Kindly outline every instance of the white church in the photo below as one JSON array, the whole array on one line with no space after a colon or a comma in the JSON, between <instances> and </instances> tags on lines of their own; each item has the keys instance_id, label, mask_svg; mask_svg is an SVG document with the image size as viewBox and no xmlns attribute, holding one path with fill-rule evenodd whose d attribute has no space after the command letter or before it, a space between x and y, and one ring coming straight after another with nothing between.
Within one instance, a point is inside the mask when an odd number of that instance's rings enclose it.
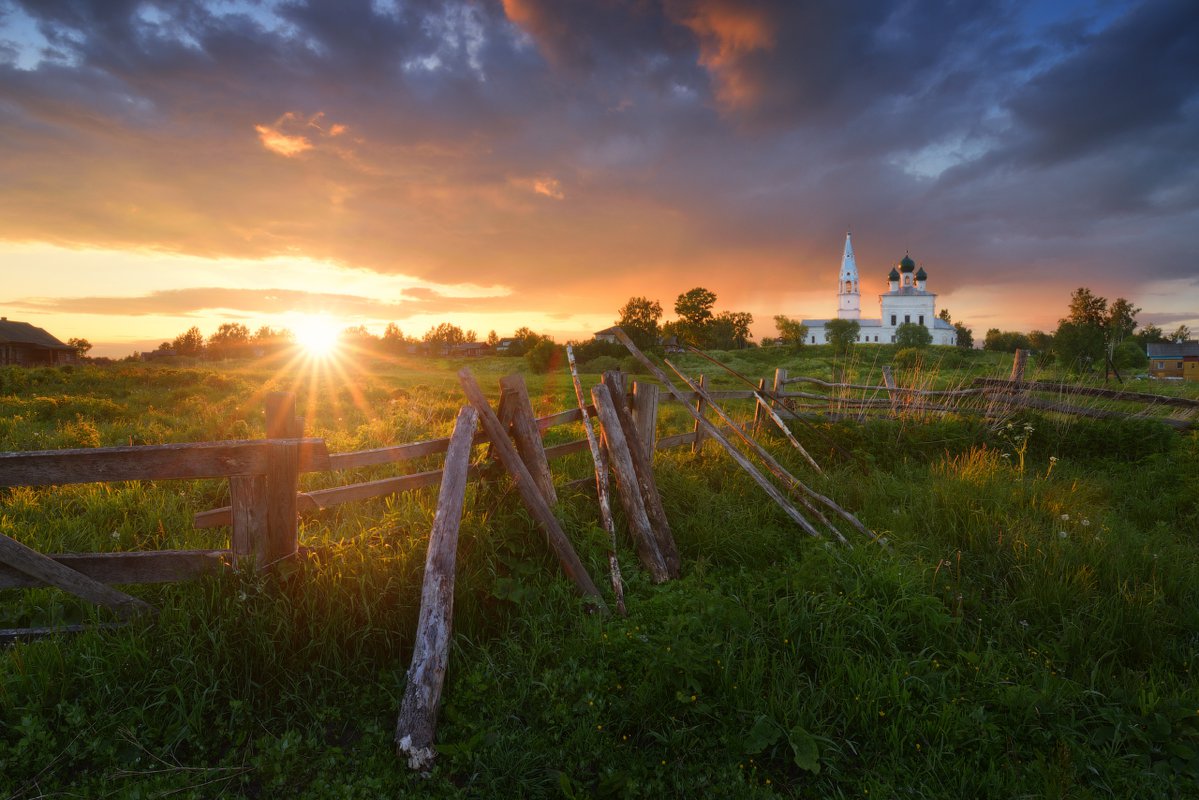
<instances>
[{"instance_id":1,"label":"white church","mask_svg":"<svg viewBox=\"0 0 1199 800\"><path fill-rule=\"evenodd\" d=\"M894 343L899 325L910 322L921 324L930 331L934 345L956 345L956 331L952 325L936 316L935 305L936 294L926 290L927 275L922 267L918 269L916 264L907 254L888 274L889 290L880 296L880 319L862 318L861 313L858 271L850 237L847 232L841 268L838 279L838 319L856 320L860 327L858 341L864 343ZM809 328L809 341L814 344L827 342L826 319L805 319L801 322Z\"/></svg>"}]
</instances>

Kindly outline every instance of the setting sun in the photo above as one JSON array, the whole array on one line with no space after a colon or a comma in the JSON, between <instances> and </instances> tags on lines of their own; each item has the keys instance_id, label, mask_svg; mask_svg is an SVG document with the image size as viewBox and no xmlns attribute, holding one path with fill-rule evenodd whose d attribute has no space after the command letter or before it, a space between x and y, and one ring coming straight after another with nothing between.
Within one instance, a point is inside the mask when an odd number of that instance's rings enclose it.
<instances>
[{"instance_id":1,"label":"setting sun","mask_svg":"<svg viewBox=\"0 0 1199 800\"><path fill-rule=\"evenodd\" d=\"M294 332L297 342L310 356L319 357L326 357L332 354L337 347L340 336L340 329L333 320L325 316L309 316L298 319L294 324Z\"/></svg>"}]
</instances>

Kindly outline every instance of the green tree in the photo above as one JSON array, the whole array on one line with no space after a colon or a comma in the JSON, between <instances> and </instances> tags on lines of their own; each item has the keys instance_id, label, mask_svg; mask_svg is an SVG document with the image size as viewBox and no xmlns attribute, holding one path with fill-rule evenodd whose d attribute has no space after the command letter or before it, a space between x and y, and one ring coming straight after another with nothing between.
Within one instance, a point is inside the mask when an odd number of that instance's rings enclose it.
<instances>
[{"instance_id":1,"label":"green tree","mask_svg":"<svg viewBox=\"0 0 1199 800\"><path fill-rule=\"evenodd\" d=\"M486 343L491 347L495 347L499 343L499 339L498 335L495 330L490 330L487 337Z\"/></svg>"},{"instance_id":2,"label":"green tree","mask_svg":"<svg viewBox=\"0 0 1199 800\"><path fill-rule=\"evenodd\" d=\"M1137 326L1136 316L1142 309L1134 306L1127 300L1123 298L1118 298L1109 305L1105 321L1108 345L1118 344L1128 337L1132 336Z\"/></svg>"},{"instance_id":3,"label":"green tree","mask_svg":"<svg viewBox=\"0 0 1199 800\"><path fill-rule=\"evenodd\" d=\"M999 352L1014 352L1018 349L1031 349L1029 338L1023 333L1012 331L1002 331L996 328L992 328L987 331L984 341L984 350Z\"/></svg>"},{"instance_id":4,"label":"green tree","mask_svg":"<svg viewBox=\"0 0 1199 800\"><path fill-rule=\"evenodd\" d=\"M1089 288L1079 287L1072 295L1067 320L1075 325L1100 328L1104 327L1107 321L1107 299L1096 295Z\"/></svg>"},{"instance_id":5,"label":"green tree","mask_svg":"<svg viewBox=\"0 0 1199 800\"><path fill-rule=\"evenodd\" d=\"M790 318L784 315L776 315L773 319L779 334L780 343L799 349L807 340L809 333L809 328L801 322Z\"/></svg>"},{"instance_id":6,"label":"green tree","mask_svg":"<svg viewBox=\"0 0 1199 800\"><path fill-rule=\"evenodd\" d=\"M1181 324L1175 331L1170 334L1169 339L1171 342L1178 343L1184 343L1190 341L1191 331L1185 324Z\"/></svg>"},{"instance_id":7,"label":"green tree","mask_svg":"<svg viewBox=\"0 0 1199 800\"><path fill-rule=\"evenodd\" d=\"M227 323L221 323L216 332L209 336L207 343L208 356L216 360L244 356L250 339L250 331L246 325L239 323Z\"/></svg>"},{"instance_id":8,"label":"green tree","mask_svg":"<svg viewBox=\"0 0 1199 800\"><path fill-rule=\"evenodd\" d=\"M67 340L67 345L74 348L79 358L84 358L93 346L88 340L84 338L72 337Z\"/></svg>"},{"instance_id":9,"label":"green tree","mask_svg":"<svg viewBox=\"0 0 1199 800\"><path fill-rule=\"evenodd\" d=\"M707 327L713 317L712 310L716 300L716 294L702 287L696 287L678 296L675 305L675 311L679 318L679 337L699 347L707 346Z\"/></svg>"},{"instance_id":10,"label":"green tree","mask_svg":"<svg viewBox=\"0 0 1199 800\"><path fill-rule=\"evenodd\" d=\"M932 342L932 335L924 325L917 323L907 322L898 326L896 330L896 344L901 348L923 348L929 346Z\"/></svg>"},{"instance_id":11,"label":"green tree","mask_svg":"<svg viewBox=\"0 0 1199 800\"><path fill-rule=\"evenodd\" d=\"M405 353L410 340L404 334L401 328L394 322L389 322L386 327L380 341L380 346L384 351L392 353Z\"/></svg>"},{"instance_id":12,"label":"green tree","mask_svg":"<svg viewBox=\"0 0 1199 800\"><path fill-rule=\"evenodd\" d=\"M543 374L560 368L566 361L564 348L556 344L547 337L542 337L525 355L525 360L531 370L536 373Z\"/></svg>"},{"instance_id":13,"label":"green tree","mask_svg":"<svg viewBox=\"0 0 1199 800\"><path fill-rule=\"evenodd\" d=\"M1094 365L1105 363L1104 332L1102 327L1072 322L1067 319L1062 319L1053 337L1055 354L1063 365L1080 372L1090 371Z\"/></svg>"},{"instance_id":14,"label":"green tree","mask_svg":"<svg viewBox=\"0 0 1199 800\"><path fill-rule=\"evenodd\" d=\"M658 301L639 296L630 298L618 311L619 318L615 324L623 329L638 347L643 349L657 344L660 333L659 322L663 313L663 309Z\"/></svg>"},{"instance_id":15,"label":"green tree","mask_svg":"<svg viewBox=\"0 0 1199 800\"><path fill-rule=\"evenodd\" d=\"M1133 369L1145 367L1148 363L1148 358L1145 351L1140 344L1132 340L1128 340L1116 345L1112 353L1112 363L1118 369Z\"/></svg>"},{"instance_id":16,"label":"green tree","mask_svg":"<svg viewBox=\"0 0 1199 800\"><path fill-rule=\"evenodd\" d=\"M204 336L198 327L193 326L183 333L177 336L172 343L172 347L178 355L185 356L198 356L204 353L205 341Z\"/></svg>"},{"instance_id":17,"label":"green tree","mask_svg":"<svg viewBox=\"0 0 1199 800\"><path fill-rule=\"evenodd\" d=\"M970 350L974 348L974 341L972 329L960 322L953 323L956 333L956 346L961 349Z\"/></svg>"},{"instance_id":18,"label":"green tree","mask_svg":"<svg viewBox=\"0 0 1199 800\"><path fill-rule=\"evenodd\" d=\"M749 328L753 321L753 315L747 312L737 312L723 311L715 315L708 324L706 337L708 346L717 349L742 349L746 347L752 337Z\"/></svg>"},{"instance_id":19,"label":"green tree","mask_svg":"<svg viewBox=\"0 0 1199 800\"><path fill-rule=\"evenodd\" d=\"M422 340L426 344L448 348L468 341L466 334L462 329L451 323L443 322L427 331Z\"/></svg>"},{"instance_id":20,"label":"green tree","mask_svg":"<svg viewBox=\"0 0 1199 800\"><path fill-rule=\"evenodd\" d=\"M1153 324L1145 324L1133 335L1143 346L1152 343L1162 343L1167 341L1167 337L1161 328Z\"/></svg>"},{"instance_id":21,"label":"green tree","mask_svg":"<svg viewBox=\"0 0 1199 800\"><path fill-rule=\"evenodd\" d=\"M826 336L829 342L833 344L836 354L845 354L853 344L857 342L860 334L860 325L857 320L839 319L831 319L825 325Z\"/></svg>"}]
</instances>

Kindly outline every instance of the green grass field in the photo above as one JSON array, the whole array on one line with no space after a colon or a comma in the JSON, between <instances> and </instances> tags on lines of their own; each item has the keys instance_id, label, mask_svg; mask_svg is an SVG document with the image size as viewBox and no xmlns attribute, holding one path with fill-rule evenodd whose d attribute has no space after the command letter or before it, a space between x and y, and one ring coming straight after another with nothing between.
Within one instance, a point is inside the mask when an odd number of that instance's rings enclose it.
<instances>
[{"instance_id":1,"label":"green grass field","mask_svg":"<svg viewBox=\"0 0 1199 800\"><path fill-rule=\"evenodd\" d=\"M887 549L856 538L853 549L805 537L715 445L658 453L655 470L684 564L682 579L654 587L622 537L629 617L587 615L506 478L468 487L459 554L454 641L441 712L439 764L429 777L413 776L394 754L392 731L410 655L435 488L346 506L303 519L300 536L310 555L284 577L241 572L193 583L128 588L163 610L155 623L20 644L0 650L0 796L9 797L793 797L1086 798L1199 797L1199 558L1199 433L1178 434L1150 421L1109 422L1023 414L990 426L975 418L819 423L794 428L827 473L813 476L779 436L766 442L787 467L887 538ZM295 389L308 432L339 452L448 435L462 399L454 374L461 362L371 363L350 371L276 373L258 365L0 370L0 450L44 449L261 437L264 392ZM227 546L227 530L191 530L191 514L227 502L228 488L216 480L0 490L0 531L47 553ZM761 350L719 356L754 379L783 364L793 375L870 377L892 351L863 348L845 365L821 347L798 354ZM107 620L103 614L54 590L0 591L0 627ZM597 584L607 586L605 542L592 494L564 492L557 513ZM958 386L977 376L1004 377L1011 358L950 352L899 375L919 385ZM568 373L527 377L538 414L574 407ZM524 363L498 357L468 364L494 401L498 378ZM306 489L395 474L391 467L304 477ZM559 483L590 474L587 454L554 463ZM678 408L663 415L667 434L685 429ZM1136 385L1135 389L1195 395L1193 387ZM679 361L692 373L714 371L691 356ZM574 426L552 431L556 442L581 436Z\"/></svg>"}]
</instances>

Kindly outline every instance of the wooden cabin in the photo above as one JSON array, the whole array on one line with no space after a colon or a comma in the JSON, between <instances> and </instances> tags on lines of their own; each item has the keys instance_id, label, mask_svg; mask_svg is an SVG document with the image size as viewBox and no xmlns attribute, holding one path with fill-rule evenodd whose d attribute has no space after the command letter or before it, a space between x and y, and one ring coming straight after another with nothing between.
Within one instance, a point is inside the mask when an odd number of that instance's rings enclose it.
<instances>
[{"instance_id":1,"label":"wooden cabin","mask_svg":"<svg viewBox=\"0 0 1199 800\"><path fill-rule=\"evenodd\" d=\"M1150 375L1155 378L1173 378L1199 381L1199 342L1186 342L1182 343L1152 343L1147 346Z\"/></svg>"},{"instance_id":2,"label":"wooden cabin","mask_svg":"<svg viewBox=\"0 0 1199 800\"><path fill-rule=\"evenodd\" d=\"M62 342L46 331L29 323L13 321L5 317L0 317L0 365L39 366L77 363L79 354L75 348Z\"/></svg>"}]
</instances>

